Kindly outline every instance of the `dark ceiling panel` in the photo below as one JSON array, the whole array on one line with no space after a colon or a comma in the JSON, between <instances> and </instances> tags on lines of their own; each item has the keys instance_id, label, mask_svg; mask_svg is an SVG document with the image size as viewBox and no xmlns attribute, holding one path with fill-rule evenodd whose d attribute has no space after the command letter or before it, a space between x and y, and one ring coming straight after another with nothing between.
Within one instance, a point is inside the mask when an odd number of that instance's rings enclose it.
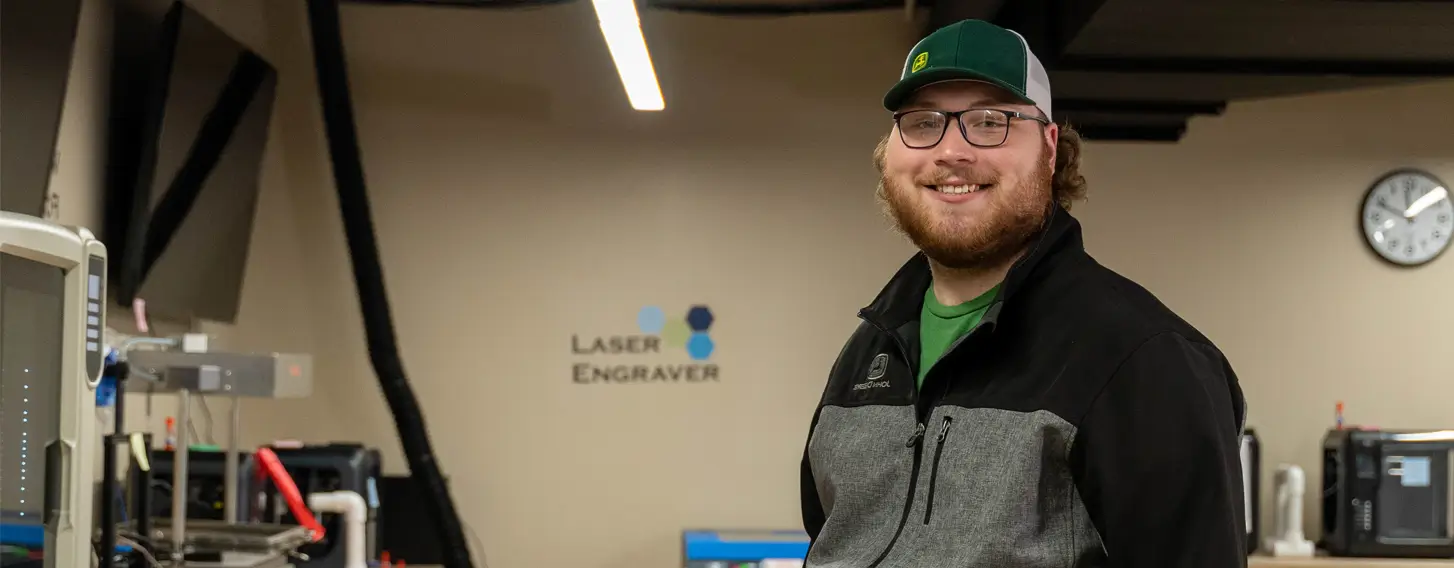
<instances>
[{"instance_id":1,"label":"dark ceiling panel","mask_svg":"<svg viewBox=\"0 0 1454 568\"><path fill-rule=\"evenodd\" d=\"M1149 126L1172 127L1183 125L1190 119L1191 115L1141 114L1127 113L1082 111L1064 113L1056 111L1056 122L1073 125L1079 128L1098 125L1133 126Z\"/></svg>"},{"instance_id":2,"label":"dark ceiling panel","mask_svg":"<svg viewBox=\"0 0 1454 568\"><path fill-rule=\"evenodd\" d=\"M1087 125L1079 126L1075 129L1087 140L1099 142L1159 142L1166 143L1179 141L1186 132L1185 124L1169 126L1124 125Z\"/></svg>"},{"instance_id":3,"label":"dark ceiling panel","mask_svg":"<svg viewBox=\"0 0 1454 568\"><path fill-rule=\"evenodd\" d=\"M1221 114L1225 109L1225 103L1221 101L1172 101L1137 99L1082 99L1059 96L1054 99L1054 111L1057 115L1066 112L1101 112L1174 115L1181 116Z\"/></svg>"},{"instance_id":4,"label":"dark ceiling panel","mask_svg":"<svg viewBox=\"0 0 1454 568\"><path fill-rule=\"evenodd\" d=\"M929 21L926 27L925 34L945 25L964 19L992 19L999 10L1006 0L934 0L931 5ZM927 0L924 4L930 4Z\"/></svg>"},{"instance_id":5,"label":"dark ceiling panel","mask_svg":"<svg viewBox=\"0 0 1454 568\"><path fill-rule=\"evenodd\" d=\"M1409 83L1407 79L1379 78L1254 76L1249 75L1157 74L1051 71L1052 90L1059 97L1097 99L1121 99L1167 101L1224 101L1273 97L1381 86L1388 86Z\"/></svg>"},{"instance_id":6,"label":"dark ceiling panel","mask_svg":"<svg viewBox=\"0 0 1454 568\"><path fill-rule=\"evenodd\" d=\"M1062 55L1055 69L1066 71L1125 72L1136 73L1187 73L1233 75L1290 76L1340 76L1414 78L1435 78L1454 77L1454 59L1446 61L1431 61L1348 59L1231 58L1219 57L1166 57L1135 55Z\"/></svg>"},{"instance_id":7,"label":"dark ceiling panel","mask_svg":"<svg viewBox=\"0 0 1454 568\"><path fill-rule=\"evenodd\" d=\"M1084 29L1069 46L1069 54L1155 55L1161 57L1199 56L1203 57L1359 60L1454 60L1454 2L1341 1L1335 0L1112 0L1098 9Z\"/></svg>"}]
</instances>

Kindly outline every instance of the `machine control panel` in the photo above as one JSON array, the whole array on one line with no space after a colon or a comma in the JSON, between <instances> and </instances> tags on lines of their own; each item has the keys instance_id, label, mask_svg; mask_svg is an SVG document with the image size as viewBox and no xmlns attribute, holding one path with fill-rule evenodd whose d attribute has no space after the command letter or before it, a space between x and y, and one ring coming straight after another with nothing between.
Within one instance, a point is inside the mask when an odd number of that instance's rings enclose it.
<instances>
[{"instance_id":1,"label":"machine control panel","mask_svg":"<svg viewBox=\"0 0 1454 568\"><path fill-rule=\"evenodd\" d=\"M87 378L92 382L99 381L103 371L105 355L102 346L104 326L104 305L106 294L105 284L106 260L98 255L90 255L87 263L85 300L86 304L85 348Z\"/></svg>"}]
</instances>

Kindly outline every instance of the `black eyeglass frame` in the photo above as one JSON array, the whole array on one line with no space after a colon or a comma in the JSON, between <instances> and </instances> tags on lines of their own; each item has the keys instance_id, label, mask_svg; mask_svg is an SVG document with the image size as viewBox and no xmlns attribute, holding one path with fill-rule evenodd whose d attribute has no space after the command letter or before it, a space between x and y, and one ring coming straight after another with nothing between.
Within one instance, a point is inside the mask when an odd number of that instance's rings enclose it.
<instances>
[{"instance_id":1,"label":"black eyeglass frame","mask_svg":"<svg viewBox=\"0 0 1454 568\"><path fill-rule=\"evenodd\" d=\"M892 116L901 140L907 147L914 149L926 149L935 147L942 142L944 136L947 131L951 120L956 123L963 139L972 146L979 148L993 148L1001 146L1007 142L1013 119L1029 120L1037 122L1044 126L1048 126L1050 121L1042 117L1021 112L991 108L970 108L965 110L955 111L947 111L931 109L915 109L894 112ZM986 111L1005 114L1007 125L1005 129L1003 138L997 143L991 145L977 144L970 140L961 118L965 113ZM939 134L931 144L916 146L909 143L904 137L900 121L903 116L917 112L929 112L941 115L946 118Z\"/></svg>"}]
</instances>

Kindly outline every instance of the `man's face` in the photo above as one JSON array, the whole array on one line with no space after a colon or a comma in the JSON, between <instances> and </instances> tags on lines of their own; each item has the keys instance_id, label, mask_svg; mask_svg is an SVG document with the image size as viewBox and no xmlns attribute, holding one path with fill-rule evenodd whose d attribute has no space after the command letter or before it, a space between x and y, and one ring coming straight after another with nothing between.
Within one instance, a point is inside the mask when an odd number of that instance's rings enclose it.
<instances>
[{"instance_id":1,"label":"man's face","mask_svg":"<svg viewBox=\"0 0 1454 568\"><path fill-rule=\"evenodd\" d=\"M906 145L896 126L875 152L875 161L881 175L878 194L901 231L934 261L951 268L973 268L997 265L1020 253L1042 227L1050 211L1051 185L1058 129L1054 123L1044 126L1037 121L1011 118L1004 144L990 148L973 147L965 138L956 119L950 119L945 134L936 146L919 149ZM1041 116L1034 106L1014 102L1005 91L988 84L966 81L933 84L918 91L900 111L920 109L955 112L967 109L997 109Z\"/></svg>"}]
</instances>

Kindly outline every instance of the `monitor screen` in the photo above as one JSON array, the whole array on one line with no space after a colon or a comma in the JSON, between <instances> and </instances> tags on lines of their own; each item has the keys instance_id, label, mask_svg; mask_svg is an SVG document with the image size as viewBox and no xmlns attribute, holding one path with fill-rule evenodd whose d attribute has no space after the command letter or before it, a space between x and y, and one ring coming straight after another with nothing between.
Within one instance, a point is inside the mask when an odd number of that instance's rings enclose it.
<instances>
[{"instance_id":1,"label":"monitor screen","mask_svg":"<svg viewBox=\"0 0 1454 568\"><path fill-rule=\"evenodd\" d=\"M256 53L186 3L151 0L124 0L117 2L117 51L113 69L112 150L106 245L111 252L117 303L128 307L136 296L145 300L151 315L180 322L196 318L224 322L235 322L250 243L276 85L276 70Z\"/></svg>"},{"instance_id":2,"label":"monitor screen","mask_svg":"<svg viewBox=\"0 0 1454 568\"><path fill-rule=\"evenodd\" d=\"M17 545L34 550L42 546L31 539L39 532L25 529L40 526L44 520L45 451L48 444L58 439L60 434L61 385L65 287L65 272L60 268L6 253L0 253L0 480L0 534L0 544Z\"/></svg>"}]
</instances>

